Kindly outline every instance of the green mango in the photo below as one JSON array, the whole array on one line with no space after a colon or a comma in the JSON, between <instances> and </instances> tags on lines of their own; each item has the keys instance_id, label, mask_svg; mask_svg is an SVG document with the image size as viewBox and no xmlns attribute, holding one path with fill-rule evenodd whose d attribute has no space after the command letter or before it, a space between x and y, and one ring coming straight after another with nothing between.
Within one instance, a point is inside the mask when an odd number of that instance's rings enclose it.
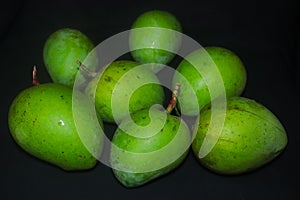
<instances>
[{"instance_id":1,"label":"green mango","mask_svg":"<svg viewBox=\"0 0 300 200\"><path fill-rule=\"evenodd\" d=\"M102 72L89 83L86 89L86 93L90 98L94 98L96 110L103 121L111 123L120 121L130 113L146 108L148 108L155 104L162 104L164 100L164 92L162 86L161 86L157 77L147 66L141 66L137 63L132 61L123 60L113 62L105 68L106 69ZM115 110L114 112L115 116L113 114L113 107Z\"/></svg>"},{"instance_id":2,"label":"green mango","mask_svg":"<svg viewBox=\"0 0 300 200\"><path fill-rule=\"evenodd\" d=\"M103 133L99 130L97 117L93 117L92 112L93 107L86 96L79 92L74 95L72 103L72 91L69 87L54 83L44 84L31 87L21 92L13 101L10 107L8 115L8 124L13 138L20 147L30 154L40 159L48 162L68 171L89 169L95 166L97 157L101 154L103 143ZM78 118L75 125L74 117L75 113ZM101 120L99 125L103 126Z\"/></svg>"},{"instance_id":3,"label":"green mango","mask_svg":"<svg viewBox=\"0 0 300 200\"><path fill-rule=\"evenodd\" d=\"M83 62L86 60L89 62L85 63L85 66L92 70L95 70L97 65L97 57L95 52L92 52L94 46L92 42L88 37L78 30L74 29L67 28L63 28L58 30L49 36L46 41L44 45L43 53L43 57L46 68L53 82L63 84L72 87L77 76L80 67L77 61ZM80 84L84 82L84 77L80 77Z\"/></svg>"},{"instance_id":4,"label":"green mango","mask_svg":"<svg viewBox=\"0 0 300 200\"><path fill-rule=\"evenodd\" d=\"M187 154L191 141L189 129L182 119L153 108L155 109L150 109L150 118L149 115L149 110L142 110L132 114L132 122L130 118L125 118L120 125L113 136L111 149L110 160L114 175L119 181L123 185L130 188L140 186L169 172L179 166L183 161Z\"/></svg>"},{"instance_id":5,"label":"green mango","mask_svg":"<svg viewBox=\"0 0 300 200\"><path fill-rule=\"evenodd\" d=\"M176 17L169 12L157 10L153 10L144 13L137 18L132 25L130 34L129 41L131 52L132 57L138 62L143 64L148 63L152 63L167 64L174 58L175 54L171 52L175 52L179 49L181 42L181 34L176 32L181 32L182 28L180 23ZM162 69L162 65L150 65L155 73Z\"/></svg>"},{"instance_id":6,"label":"green mango","mask_svg":"<svg viewBox=\"0 0 300 200\"><path fill-rule=\"evenodd\" d=\"M232 97L227 102L227 108L225 120L222 130L218 138L216 133L207 134L208 128L209 125L214 126L214 122L210 120L212 111L210 104L204 107L200 114L200 120L196 136L192 144L192 148L196 157L199 159L201 164L214 172L222 174L239 174L251 171L271 161L283 151L287 144L287 136L284 128L278 119L272 112L262 105L253 100L242 97ZM205 156L200 156L199 154L200 148L209 148L204 142L204 137L208 138L205 142L213 144L213 141L217 141L216 142L211 151ZM222 113L217 115L221 117ZM218 110L215 111L217 114Z\"/></svg>"},{"instance_id":7,"label":"green mango","mask_svg":"<svg viewBox=\"0 0 300 200\"><path fill-rule=\"evenodd\" d=\"M246 84L246 70L240 58L230 50L220 47L206 47L206 48L193 52L190 54L181 62L176 70L187 80L185 80L175 73L173 80L173 86L177 83L181 83L181 92L179 98L178 96L179 102L178 107L181 108L183 114L192 116L198 114L199 109L201 110L204 106L208 104L214 99L225 93L227 97L238 96L243 92ZM195 93L199 102L194 101L189 97ZM214 94L211 93L208 88L208 84L210 84L210 89L214 90ZM192 87L187 87L189 83Z\"/></svg>"}]
</instances>

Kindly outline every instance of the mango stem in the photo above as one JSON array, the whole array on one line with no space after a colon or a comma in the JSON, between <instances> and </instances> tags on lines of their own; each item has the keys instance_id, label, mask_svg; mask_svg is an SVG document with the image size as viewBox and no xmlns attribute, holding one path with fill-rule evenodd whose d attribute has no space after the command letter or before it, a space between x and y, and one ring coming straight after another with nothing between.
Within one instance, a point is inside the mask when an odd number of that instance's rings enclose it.
<instances>
[{"instance_id":1,"label":"mango stem","mask_svg":"<svg viewBox=\"0 0 300 200\"><path fill-rule=\"evenodd\" d=\"M83 64L82 63L81 61L77 60L76 63L80 66L80 70L81 69L87 73L88 75L89 76L93 78L97 76L97 73L93 71L87 67Z\"/></svg>"},{"instance_id":2,"label":"mango stem","mask_svg":"<svg viewBox=\"0 0 300 200\"><path fill-rule=\"evenodd\" d=\"M178 112L176 108L177 100L178 94L179 96L180 83L176 83L176 86L175 84L174 89L172 93L172 97L170 102L167 108L166 107L166 112L169 114L173 111L174 107L178 115Z\"/></svg>"},{"instance_id":3,"label":"mango stem","mask_svg":"<svg viewBox=\"0 0 300 200\"><path fill-rule=\"evenodd\" d=\"M36 86L40 84L37 78L37 67L34 65L32 73L32 83L35 87Z\"/></svg>"}]
</instances>

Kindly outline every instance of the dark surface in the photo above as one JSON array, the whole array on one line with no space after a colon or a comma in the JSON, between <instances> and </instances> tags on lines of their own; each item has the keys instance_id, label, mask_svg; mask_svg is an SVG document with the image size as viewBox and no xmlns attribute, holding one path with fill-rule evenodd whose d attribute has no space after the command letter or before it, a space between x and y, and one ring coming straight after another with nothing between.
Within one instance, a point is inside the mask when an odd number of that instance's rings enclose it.
<instances>
[{"instance_id":1,"label":"dark surface","mask_svg":"<svg viewBox=\"0 0 300 200\"><path fill-rule=\"evenodd\" d=\"M1 90L0 173L0 199L103 199L107 198L138 199L170 198L175 199L186 199L190 198L205 199L296 199L296 186L299 181L297 161L299 157L299 131L296 126L299 120L299 101L296 97L299 93L300 34L296 29L300 22L296 20L296 4L291 1L260 1L256 0L238 1L205 0L201 1L125 1L121 3L113 1L47 1L14 1L1 5L0 53L1 57ZM110 168L100 163L92 170L83 172L69 173L32 157L19 148L14 142L9 133L7 122L7 114L9 106L15 96L22 90L31 85L31 69L35 63L39 68L39 78L41 82L49 82L50 79L44 67L42 59L42 49L46 38L57 29L65 27L77 28L87 35L97 44L115 34L128 29L135 18L141 13L153 9L160 9L169 11L176 15L182 24L184 33L195 39L203 46L210 45L222 46L230 49L237 53L244 62L248 73L248 82L243 96L249 97L262 103L276 114L286 129L289 140L288 146L282 155L269 164L251 173L239 176L222 176L214 174L200 166L190 152L186 161L175 171L142 187L130 190L121 186L114 177ZM110 135L113 127L107 127L107 131Z\"/></svg>"}]
</instances>

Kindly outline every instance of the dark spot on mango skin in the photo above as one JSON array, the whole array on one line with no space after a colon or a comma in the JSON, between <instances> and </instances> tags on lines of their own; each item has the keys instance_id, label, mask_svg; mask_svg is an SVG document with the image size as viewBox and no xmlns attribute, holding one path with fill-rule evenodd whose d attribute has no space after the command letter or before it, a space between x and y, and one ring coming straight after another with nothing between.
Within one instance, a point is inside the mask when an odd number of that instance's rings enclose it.
<instances>
[{"instance_id":1,"label":"dark spot on mango skin","mask_svg":"<svg viewBox=\"0 0 300 200\"><path fill-rule=\"evenodd\" d=\"M85 158L87 157L83 155L78 155L78 157L86 159Z\"/></svg>"},{"instance_id":2,"label":"dark spot on mango skin","mask_svg":"<svg viewBox=\"0 0 300 200\"><path fill-rule=\"evenodd\" d=\"M243 110L241 109L237 106L232 106L234 107L229 107L229 109L238 110Z\"/></svg>"},{"instance_id":3,"label":"dark spot on mango skin","mask_svg":"<svg viewBox=\"0 0 300 200\"><path fill-rule=\"evenodd\" d=\"M177 126L173 126L172 131L176 131L177 130Z\"/></svg>"},{"instance_id":4,"label":"dark spot on mango skin","mask_svg":"<svg viewBox=\"0 0 300 200\"><path fill-rule=\"evenodd\" d=\"M107 82L111 82L112 81L112 77L108 76L105 76L104 80Z\"/></svg>"}]
</instances>

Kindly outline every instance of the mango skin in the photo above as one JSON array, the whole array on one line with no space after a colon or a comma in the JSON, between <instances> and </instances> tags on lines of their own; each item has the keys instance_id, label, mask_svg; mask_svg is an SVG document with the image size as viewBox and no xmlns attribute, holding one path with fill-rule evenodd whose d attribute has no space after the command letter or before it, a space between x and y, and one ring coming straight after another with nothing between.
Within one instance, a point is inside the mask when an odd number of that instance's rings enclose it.
<instances>
[{"instance_id":1,"label":"mango skin","mask_svg":"<svg viewBox=\"0 0 300 200\"><path fill-rule=\"evenodd\" d=\"M86 89L86 93L90 98L94 98L95 104L96 109L99 115L104 122L113 123L122 120L126 115L125 111L128 106L124 100L125 99L131 96L129 89L133 84L133 82L137 83L141 82L159 82L158 78L155 75L149 68L143 68L135 69L132 75L123 77L126 73L138 66L139 64L136 62L125 60L121 60L113 62L101 73L90 82ZM132 95L129 102L129 112L132 113L145 108L148 108L155 104L162 104L164 100L164 94L162 86L155 84L151 83L151 84L144 85L137 89ZM118 101L115 106L117 106L119 110L114 119L111 102L114 89L118 85L119 91L117 92L119 96ZM118 81L122 78L125 78L120 81Z\"/></svg>"},{"instance_id":2,"label":"mango skin","mask_svg":"<svg viewBox=\"0 0 300 200\"><path fill-rule=\"evenodd\" d=\"M208 126L210 122L211 108L209 104L201 111L199 125L197 134L192 144L192 148L196 157L200 160L200 164L217 173L230 175L243 173L251 171L260 167L271 161L283 151L287 144L288 139L284 128L280 122L272 112L262 105L252 100L242 97L232 97L227 102L227 110L224 127L216 144L213 148L211 152L204 157L199 159L198 154L199 151L207 132Z\"/></svg>"},{"instance_id":3,"label":"mango skin","mask_svg":"<svg viewBox=\"0 0 300 200\"><path fill-rule=\"evenodd\" d=\"M202 68L209 71L209 68L213 68L215 64L220 74L224 84L226 95L228 97L239 96L243 91L245 87L246 83L247 76L245 67L240 59L236 54L229 50L221 47L205 47L204 49L190 54L186 57L193 61ZM210 93L207 86L204 78L198 72L194 66L186 60L183 60L179 65L176 70L184 76L192 87L194 89L192 90L187 87L187 83L178 76L175 75L173 78L173 86L177 83L181 83L181 92L179 98L179 102L178 107L183 106L185 107L183 114L191 116L197 115L197 107L199 107L200 111L203 107L211 102L211 98ZM214 81L217 75L211 72L206 78ZM189 97L193 93L195 93L198 99L198 102L194 102ZM219 94L222 94L223 90L215 87L213 88L218 91ZM209 55L213 62L207 59Z\"/></svg>"},{"instance_id":4,"label":"mango skin","mask_svg":"<svg viewBox=\"0 0 300 200\"><path fill-rule=\"evenodd\" d=\"M142 110L132 114L133 123L126 123L126 118L121 125L125 125L122 131L119 127L116 131L112 140L111 155L110 160L114 175L122 185L129 188L141 186L151 181L172 171L182 163L187 155L191 140L189 129L182 120L183 126L179 126L181 120L177 117L168 114L165 123L160 131L154 133L154 135L148 136L149 132L138 132L134 123L143 127L150 123L150 119L148 114L148 110ZM162 111L156 110L153 115L153 122L154 126L164 120ZM149 156L145 156L137 153L149 153L151 152L156 152ZM166 161L164 166L161 165L162 161ZM116 147L121 148L121 151L117 151Z\"/></svg>"},{"instance_id":5,"label":"mango skin","mask_svg":"<svg viewBox=\"0 0 300 200\"><path fill-rule=\"evenodd\" d=\"M63 28L58 30L49 36L46 41L44 46L43 53L43 59L47 70L53 82L58 83L72 87L76 78L76 76L79 70L79 65L75 62L79 61L84 62L90 52L93 50L94 46L92 42L88 37L78 30L74 29L67 28ZM92 70L96 69L96 64L97 60L96 57L91 57L88 59L89 63L83 63Z\"/></svg>"},{"instance_id":6,"label":"mango skin","mask_svg":"<svg viewBox=\"0 0 300 200\"><path fill-rule=\"evenodd\" d=\"M173 59L175 55L167 50L177 51L181 43L181 36L178 34L164 29L167 29L180 32L182 31L181 25L177 18L169 12L158 10L153 10L144 13L137 18L134 22L131 28L132 29L155 27L158 29L147 29L135 31L131 31L129 42L131 50L131 54L134 59L138 62L142 64L149 63L154 63L167 64ZM152 71L157 72L162 69L162 66L152 65ZM150 47L148 48L138 49L142 47Z\"/></svg>"},{"instance_id":7,"label":"mango skin","mask_svg":"<svg viewBox=\"0 0 300 200\"><path fill-rule=\"evenodd\" d=\"M86 148L83 144L77 132L74 122L72 106L72 91L69 87L54 83L50 83L31 87L21 92L13 101L10 107L8 115L8 122L11 134L16 143L23 149L30 154L40 159L53 164L67 171L82 170L93 168L96 164L96 159ZM96 154L101 154L103 142L102 135L97 128L94 123L98 123L97 119L93 119L87 109L87 99L83 94L79 93L81 102L83 106L77 110L82 118L80 123L84 123L80 126L88 127L81 135L88 143L89 148Z\"/></svg>"}]
</instances>

